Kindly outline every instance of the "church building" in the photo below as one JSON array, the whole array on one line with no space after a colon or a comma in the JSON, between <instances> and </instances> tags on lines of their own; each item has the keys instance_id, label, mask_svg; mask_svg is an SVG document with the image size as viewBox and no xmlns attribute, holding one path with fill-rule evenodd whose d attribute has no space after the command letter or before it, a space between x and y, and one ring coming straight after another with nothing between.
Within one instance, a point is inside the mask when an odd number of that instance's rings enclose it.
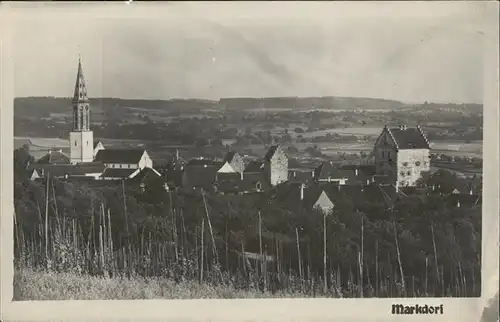
<instances>
[{"instance_id":1,"label":"church building","mask_svg":"<svg viewBox=\"0 0 500 322\"><path fill-rule=\"evenodd\" d=\"M91 110L81 60L79 58L77 74L72 101L72 130L69 135L69 158L61 151L50 151L32 166L38 176L49 174L53 177L65 178L74 177L90 177L96 180L114 180L131 178L143 171L150 172L154 175L161 177L159 173L153 169L153 162L145 149L121 149L117 148L106 149L101 141L94 141L93 132L91 128Z\"/></svg>"},{"instance_id":2,"label":"church building","mask_svg":"<svg viewBox=\"0 0 500 322\"><path fill-rule=\"evenodd\" d=\"M90 128L90 103L87 94L87 89L84 78L81 62L79 58L77 75L72 103L73 113L73 127L69 137L70 149L70 163L73 164L93 162L94 157L94 146L93 133Z\"/></svg>"}]
</instances>

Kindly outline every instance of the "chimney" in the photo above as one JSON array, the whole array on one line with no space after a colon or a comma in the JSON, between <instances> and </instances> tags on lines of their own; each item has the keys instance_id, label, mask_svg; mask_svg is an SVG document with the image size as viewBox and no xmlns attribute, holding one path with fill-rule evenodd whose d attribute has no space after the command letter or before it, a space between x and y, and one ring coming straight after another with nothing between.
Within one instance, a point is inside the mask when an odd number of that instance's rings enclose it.
<instances>
[{"instance_id":1,"label":"chimney","mask_svg":"<svg viewBox=\"0 0 500 322\"><path fill-rule=\"evenodd\" d=\"M303 184L301 184L300 187L300 200L303 200L304 198L304 189L305 185Z\"/></svg>"}]
</instances>

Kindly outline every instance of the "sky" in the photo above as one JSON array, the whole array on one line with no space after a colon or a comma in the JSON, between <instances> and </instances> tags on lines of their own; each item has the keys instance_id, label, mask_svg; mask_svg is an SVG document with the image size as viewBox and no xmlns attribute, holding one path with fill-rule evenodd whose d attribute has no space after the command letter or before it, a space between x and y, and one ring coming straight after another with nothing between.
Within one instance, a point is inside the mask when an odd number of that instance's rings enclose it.
<instances>
[{"instance_id":1,"label":"sky","mask_svg":"<svg viewBox=\"0 0 500 322\"><path fill-rule=\"evenodd\" d=\"M225 97L312 96L348 96L393 99L405 102L436 102L481 103L483 95L483 41L484 19L481 6L470 2L361 3L309 2L226 2L216 3L175 2L169 3L121 4L24 4L23 8L12 9L8 24L13 40L13 54L16 96L72 96L76 75L78 58L80 54L90 97L109 97L155 99L186 98L219 99Z\"/></svg>"}]
</instances>

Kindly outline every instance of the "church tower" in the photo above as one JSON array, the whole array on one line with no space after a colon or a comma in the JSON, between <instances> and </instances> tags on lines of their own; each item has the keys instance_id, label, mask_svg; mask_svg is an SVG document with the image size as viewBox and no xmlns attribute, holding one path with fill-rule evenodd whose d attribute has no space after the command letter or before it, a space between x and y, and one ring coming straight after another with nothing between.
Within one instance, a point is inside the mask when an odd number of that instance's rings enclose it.
<instances>
[{"instance_id":1,"label":"church tower","mask_svg":"<svg viewBox=\"0 0 500 322\"><path fill-rule=\"evenodd\" d=\"M82 70L81 59L79 58L77 75L73 98L72 100L73 112L73 127L70 133L70 162L73 164L89 162L93 162L93 133L90 129L90 115L89 100L87 96L87 90Z\"/></svg>"}]
</instances>

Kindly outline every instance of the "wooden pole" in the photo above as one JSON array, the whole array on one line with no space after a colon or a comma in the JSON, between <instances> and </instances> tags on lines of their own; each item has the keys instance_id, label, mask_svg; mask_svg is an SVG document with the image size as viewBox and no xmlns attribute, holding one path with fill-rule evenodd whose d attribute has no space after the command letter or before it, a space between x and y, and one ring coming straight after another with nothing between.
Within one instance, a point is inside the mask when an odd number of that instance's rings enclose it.
<instances>
[{"instance_id":1,"label":"wooden pole","mask_svg":"<svg viewBox=\"0 0 500 322\"><path fill-rule=\"evenodd\" d=\"M300 248L299 235L298 229L297 226L295 230L296 232L296 242L297 250L298 260L299 276L301 280L301 284L302 282L303 277L302 270L302 264Z\"/></svg>"},{"instance_id":2,"label":"wooden pole","mask_svg":"<svg viewBox=\"0 0 500 322\"><path fill-rule=\"evenodd\" d=\"M405 293L406 293L404 276L403 269L400 257L400 253L397 235L396 224L395 226L395 221L393 220L394 233L396 246L397 250L397 255L399 266L401 278L401 282L404 294Z\"/></svg>"},{"instance_id":3,"label":"wooden pole","mask_svg":"<svg viewBox=\"0 0 500 322\"><path fill-rule=\"evenodd\" d=\"M203 217L202 221L201 232L201 256L200 275L200 285L203 281L204 263L204 224L205 220Z\"/></svg>"},{"instance_id":4,"label":"wooden pole","mask_svg":"<svg viewBox=\"0 0 500 322\"><path fill-rule=\"evenodd\" d=\"M50 174L51 173L47 172L46 189L46 196L45 217L45 252L46 264L47 270L49 267L49 257L48 253L49 233L48 219L49 201L49 190Z\"/></svg>"},{"instance_id":5,"label":"wooden pole","mask_svg":"<svg viewBox=\"0 0 500 322\"><path fill-rule=\"evenodd\" d=\"M327 284L327 242L326 223L326 214L324 214L323 219L323 242L324 246L323 255L323 261L324 281L324 293L326 297L328 287Z\"/></svg>"}]
</instances>

